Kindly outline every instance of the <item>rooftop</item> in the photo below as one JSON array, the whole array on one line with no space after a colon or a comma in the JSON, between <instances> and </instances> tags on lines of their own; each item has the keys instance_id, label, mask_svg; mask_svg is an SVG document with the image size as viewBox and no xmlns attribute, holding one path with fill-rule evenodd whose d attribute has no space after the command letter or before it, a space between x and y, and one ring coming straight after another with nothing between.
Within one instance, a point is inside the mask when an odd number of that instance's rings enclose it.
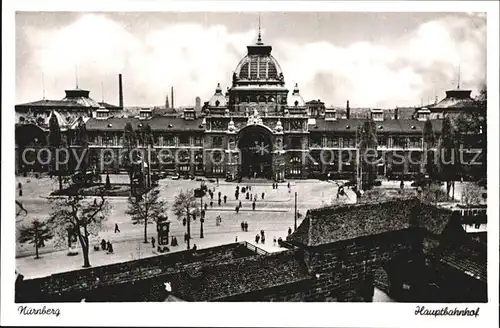
<instances>
[{"instance_id":1,"label":"rooftop","mask_svg":"<svg viewBox=\"0 0 500 328\"><path fill-rule=\"evenodd\" d=\"M344 205L336 205L307 211L306 217L296 231L288 237L289 241L308 246L317 246L360 237L379 234L391 231L401 230L413 227L422 227L433 233L440 234L448 223L451 216L451 211L437 208L431 205L424 204L414 197L403 200L394 200L362 204Z\"/></svg>"}]
</instances>

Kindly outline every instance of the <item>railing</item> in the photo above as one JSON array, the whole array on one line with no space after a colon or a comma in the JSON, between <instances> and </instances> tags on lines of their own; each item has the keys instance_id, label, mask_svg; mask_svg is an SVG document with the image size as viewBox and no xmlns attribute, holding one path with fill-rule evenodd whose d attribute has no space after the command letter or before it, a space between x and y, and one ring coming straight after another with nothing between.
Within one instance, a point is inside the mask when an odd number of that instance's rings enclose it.
<instances>
[{"instance_id":1,"label":"railing","mask_svg":"<svg viewBox=\"0 0 500 328\"><path fill-rule=\"evenodd\" d=\"M250 242L244 241L241 243L250 250L260 255L267 255L270 253L261 248L249 243Z\"/></svg>"}]
</instances>

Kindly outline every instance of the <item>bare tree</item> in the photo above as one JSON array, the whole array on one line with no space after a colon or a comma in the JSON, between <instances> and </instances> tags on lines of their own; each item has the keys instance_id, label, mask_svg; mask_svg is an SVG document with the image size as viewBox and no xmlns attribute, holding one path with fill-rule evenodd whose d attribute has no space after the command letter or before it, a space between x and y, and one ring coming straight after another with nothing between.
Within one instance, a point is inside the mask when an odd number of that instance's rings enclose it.
<instances>
[{"instance_id":1,"label":"bare tree","mask_svg":"<svg viewBox=\"0 0 500 328\"><path fill-rule=\"evenodd\" d=\"M19 242L24 243L28 242L34 244L36 254L35 259L39 259L39 248L44 246L45 242L53 238L49 228L46 223L36 219L32 221L31 225L21 227L20 230Z\"/></svg>"},{"instance_id":2,"label":"bare tree","mask_svg":"<svg viewBox=\"0 0 500 328\"><path fill-rule=\"evenodd\" d=\"M99 232L103 230L103 224L106 220L111 207L109 203L102 194L97 198L92 199L86 198L79 192L74 195L52 200L53 210L50 216L49 222L59 240L65 240L68 236L68 231L71 231L79 241L82 248L84 262L83 267L90 267L89 252L89 236L97 236Z\"/></svg>"},{"instance_id":3,"label":"bare tree","mask_svg":"<svg viewBox=\"0 0 500 328\"><path fill-rule=\"evenodd\" d=\"M133 224L144 224L144 243L147 244L148 243L147 234L147 227L149 223L154 223L160 215L165 213L167 209L165 200L160 199L159 191L156 187L154 189L142 195L139 195L135 197L130 197L128 201L128 209L126 213L132 217Z\"/></svg>"},{"instance_id":4,"label":"bare tree","mask_svg":"<svg viewBox=\"0 0 500 328\"><path fill-rule=\"evenodd\" d=\"M172 209L174 213L178 220L186 219L187 231L187 238L188 236L187 245L187 249L190 249L190 240L191 236L190 231L190 223L192 215L198 215L200 211L198 207L199 204L195 196L194 190L182 190L176 195Z\"/></svg>"}]
</instances>

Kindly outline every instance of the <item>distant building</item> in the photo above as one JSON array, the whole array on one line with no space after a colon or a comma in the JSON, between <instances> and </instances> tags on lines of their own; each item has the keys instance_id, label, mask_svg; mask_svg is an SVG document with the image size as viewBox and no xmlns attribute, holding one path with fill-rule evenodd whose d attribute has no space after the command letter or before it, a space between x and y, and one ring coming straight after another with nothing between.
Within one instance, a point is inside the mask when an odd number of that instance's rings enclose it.
<instances>
[{"instance_id":1,"label":"distant building","mask_svg":"<svg viewBox=\"0 0 500 328\"><path fill-rule=\"evenodd\" d=\"M153 129L154 141L151 169L173 173L202 175L232 179L247 176L281 180L287 178L308 178L329 175L333 178L350 178L356 173L357 149L360 142L357 132L359 127L368 120L375 120L379 158L383 159L375 171L379 177L412 177L423 170L423 165L414 165L423 156L423 128L426 120L430 118L435 135L440 134L443 113L454 113L469 110L474 104L469 91L461 90L447 92L447 98L430 108L399 108L388 110L373 108L351 108L348 100L345 108L326 107L320 99L305 102L297 83L289 95L282 69L272 54L272 47L263 43L259 33L257 43L247 46L247 53L237 65L233 73L231 86L224 92L220 84L216 86L213 96L201 106L201 98L196 97L194 108L174 108L173 87L171 87L170 108L156 108L149 111L140 109L136 117L121 118L114 115L115 108L105 108L95 102L87 101L85 106L74 102L62 102L73 116L69 122L74 122L79 115L84 116L89 137L91 162L97 163L99 151L105 148L118 154L123 147L123 127L130 122L136 130L147 124ZM41 108L46 116L59 108L59 102L50 102L45 105L34 103L15 106L19 125L25 125L27 117L20 117L30 109ZM162 149L174 152L184 151L194 154L181 163L168 160L160 165L155 153ZM25 140L20 135L25 131L20 128L16 132L17 154L21 153L34 139ZM35 166L18 163L17 171L30 170ZM414 160L396 163L392 160L396 155ZM37 125L46 133L47 116ZM40 146L45 141L39 132L36 138ZM117 172L124 169L117 164L110 168ZM75 129L70 123L66 129Z\"/></svg>"}]
</instances>

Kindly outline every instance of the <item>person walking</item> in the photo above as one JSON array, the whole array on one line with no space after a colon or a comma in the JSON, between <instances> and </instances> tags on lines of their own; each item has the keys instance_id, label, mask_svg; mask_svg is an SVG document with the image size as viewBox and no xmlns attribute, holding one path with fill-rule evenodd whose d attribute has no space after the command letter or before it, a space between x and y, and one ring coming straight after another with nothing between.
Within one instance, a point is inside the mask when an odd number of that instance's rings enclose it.
<instances>
[{"instance_id":1,"label":"person walking","mask_svg":"<svg viewBox=\"0 0 500 328\"><path fill-rule=\"evenodd\" d=\"M241 223L241 227L242 231L246 230L244 229L245 227L245 225L243 221Z\"/></svg>"},{"instance_id":2,"label":"person walking","mask_svg":"<svg viewBox=\"0 0 500 328\"><path fill-rule=\"evenodd\" d=\"M208 206L205 202L204 206L205 212L207 210Z\"/></svg>"},{"instance_id":3,"label":"person walking","mask_svg":"<svg viewBox=\"0 0 500 328\"><path fill-rule=\"evenodd\" d=\"M249 194L249 192L247 192L246 195L246 199L249 200L250 199Z\"/></svg>"},{"instance_id":4,"label":"person walking","mask_svg":"<svg viewBox=\"0 0 500 328\"><path fill-rule=\"evenodd\" d=\"M224 204L226 204L227 200L227 196L225 195L224 194L223 201L224 199Z\"/></svg>"},{"instance_id":5,"label":"person walking","mask_svg":"<svg viewBox=\"0 0 500 328\"><path fill-rule=\"evenodd\" d=\"M238 236L235 237L235 242L238 242Z\"/></svg>"},{"instance_id":6,"label":"person walking","mask_svg":"<svg viewBox=\"0 0 500 328\"><path fill-rule=\"evenodd\" d=\"M218 198L218 205L221 206L221 198Z\"/></svg>"},{"instance_id":7,"label":"person walking","mask_svg":"<svg viewBox=\"0 0 500 328\"><path fill-rule=\"evenodd\" d=\"M219 185L219 179L217 176L216 180L217 188Z\"/></svg>"},{"instance_id":8,"label":"person walking","mask_svg":"<svg viewBox=\"0 0 500 328\"><path fill-rule=\"evenodd\" d=\"M289 190L291 186L289 181L287 185L287 186Z\"/></svg>"},{"instance_id":9,"label":"person walking","mask_svg":"<svg viewBox=\"0 0 500 328\"><path fill-rule=\"evenodd\" d=\"M109 254L113 253L113 249L112 245L110 241L107 241L106 249L107 249L108 254Z\"/></svg>"},{"instance_id":10,"label":"person walking","mask_svg":"<svg viewBox=\"0 0 500 328\"><path fill-rule=\"evenodd\" d=\"M237 190L235 193L235 198L237 201L239 197L239 193Z\"/></svg>"},{"instance_id":11,"label":"person walking","mask_svg":"<svg viewBox=\"0 0 500 328\"><path fill-rule=\"evenodd\" d=\"M197 246L195 243L192 248L193 251L196 251L197 250Z\"/></svg>"},{"instance_id":12,"label":"person walking","mask_svg":"<svg viewBox=\"0 0 500 328\"><path fill-rule=\"evenodd\" d=\"M119 234L120 230L117 223L115 223L115 226L114 233L117 233L118 232Z\"/></svg>"},{"instance_id":13,"label":"person walking","mask_svg":"<svg viewBox=\"0 0 500 328\"><path fill-rule=\"evenodd\" d=\"M221 199L221 193L219 190L218 195L218 199Z\"/></svg>"},{"instance_id":14,"label":"person walking","mask_svg":"<svg viewBox=\"0 0 500 328\"><path fill-rule=\"evenodd\" d=\"M244 231L247 232L248 232L248 224L245 220L244 227Z\"/></svg>"},{"instance_id":15,"label":"person walking","mask_svg":"<svg viewBox=\"0 0 500 328\"><path fill-rule=\"evenodd\" d=\"M258 244L260 240L260 237L258 233L255 238L255 239L256 244Z\"/></svg>"},{"instance_id":16,"label":"person walking","mask_svg":"<svg viewBox=\"0 0 500 328\"><path fill-rule=\"evenodd\" d=\"M288 235L291 235L292 231L291 227L289 227L288 230Z\"/></svg>"},{"instance_id":17,"label":"person walking","mask_svg":"<svg viewBox=\"0 0 500 328\"><path fill-rule=\"evenodd\" d=\"M263 191L261 195L262 201L264 198L265 194Z\"/></svg>"},{"instance_id":18,"label":"person walking","mask_svg":"<svg viewBox=\"0 0 500 328\"><path fill-rule=\"evenodd\" d=\"M240 207L242 207L242 202L240 200L239 203L238 207L242 208Z\"/></svg>"},{"instance_id":19,"label":"person walking","mask_svg":"<svg viewBox=\"0 0 500 328\"><path fill-rule=\"evenodd\" d=\"M106 243L105 239L102 239L100 245L101 243L101 248L102 250L106 250L107 243Z\"/></svg>"},{"instance_id":20,"label":"person walking","mask_svg":"<svg viewBox=\"0 0 500 328\"><path fill-rule=\"evenodd\" d=\"M213 207L213 201L211 199L210 203L210 207Z\"/></svg>"},{"instance_id":21,"label":"person walking","mask_svg":"<svg viewBox=\"0 0 500 328\"><path fill-rule=\"evenodd\" d=\"M153 237L151 237L151 242L152 248L155 248L155 238Z\"/></svg>"},{"instance_id":22,"label":"person walking","mask_svg":"<svg viewBox=\"0 0 500 328\"><path fill-rule=\"evenodd\" d=\"M255 200L252 204L252 210L255 210L256 205Z\"/></svg>"},{"instance_id":23,"label":"person walking","mask_svg":"<svg viewBox=\"0 0 500 328\"><path fill-rule=\"evenodd\" d=\"M235 209L236 214L240 213L239 212L239 206L236 206Z\"/></svg>"}]
</instances>

